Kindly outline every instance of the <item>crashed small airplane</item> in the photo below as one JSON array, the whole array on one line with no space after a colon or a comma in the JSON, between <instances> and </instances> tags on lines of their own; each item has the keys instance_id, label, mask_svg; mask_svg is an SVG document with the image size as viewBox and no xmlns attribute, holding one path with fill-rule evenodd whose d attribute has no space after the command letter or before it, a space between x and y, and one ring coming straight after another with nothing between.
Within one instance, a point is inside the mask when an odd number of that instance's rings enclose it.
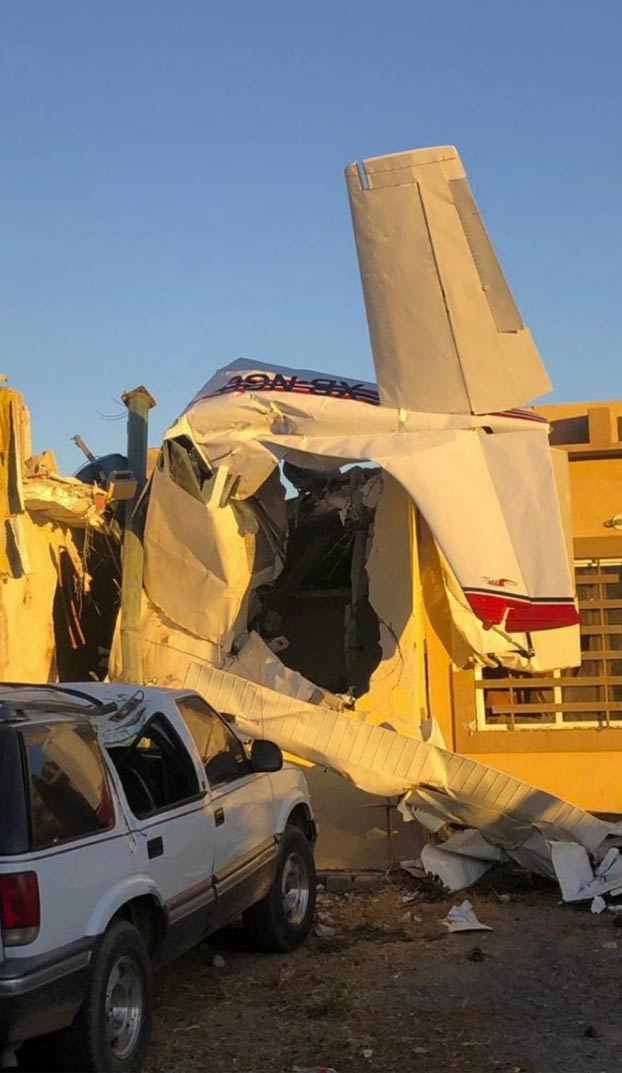
<instances>
[{"instance_id":1,"label":"crashed small airplane","mask_svg":"<svg viewBox=\"0 0 622 1073\"><path fill-rule=\"evenodd\" d=\"M217 371L167 432L151 482L146 519L142 648L145 681L197 689L251 735L269 735L296 757L331 768L371 793L402 796L404 813L436 828L444 822L479 830L479 857L471 842L447 850L471 863L460 874L472 879L502 853L543 874L555 875L551 846L561 841L577 843L596 856L617 829L528 784L445 750L426 700L424 643L420 627L424 603L442 603L453 660L461 666L481 664L534 672L580 663L578 621L564 518L564 468L549 447L547 422L520 407L552 386L496 259L455 148L441 147L378 157L346 168L346 176L378 384L356 381L340 374L285 368L241 359ZM112 676L123 674L118 631L110 663Z\"/></svg>"},{"instance_id":2,"label":"crashed small airplane","mask_svg":"<svg viewBox=\"0 0 622 1073\"><path fill-rule=\"evenodd\" d=\"M495 256L455 148L441 147L374 158L347 167L346 175L377 382L239 359L215 373L168 431L137 513L145 509L140 649L143 683L196 689L251 736L271 737L296 758L335 771L365 792L400 798L403 815L437 830L446 824L459 829L445 843L426 846L423 864L455 889L472 881L496 860L507 857L559 881L575 898L622 885L622 862L611 842L619 829L525 782L446 749L427 689L425 624L430 622L456 667L489 666L528 674L580 665L578 617L570 562L566 458L550 448L547 423L524 405L552 386ZM15 393L1 389L0 425L9 490L2 503L0 674L22 681L100 675L98 660L108 651L118 605L120 518L92 474L85 483L58 478L51 459L28 459L25 412ZM111 678L126 680L121 622L118 617L107 670ZM89 648L93 656L76 675L75 657ZM30 656L19 642L25 622L32 640Z\"/></svg>"}]
</instances>

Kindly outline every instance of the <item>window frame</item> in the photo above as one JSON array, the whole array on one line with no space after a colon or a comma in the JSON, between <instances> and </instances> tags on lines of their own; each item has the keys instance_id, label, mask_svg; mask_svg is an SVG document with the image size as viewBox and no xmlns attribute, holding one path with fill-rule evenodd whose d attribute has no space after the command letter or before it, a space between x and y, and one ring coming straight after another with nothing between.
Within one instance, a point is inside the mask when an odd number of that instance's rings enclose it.
<instances>
[{"instance_id":1,"label":"window frame","mask_svg":"<svg viewBox=\"0 0 622 1073\"><path fill-rule=\"evenodd\" d=\"M156 719L160 719L164 722L166 730L170 730L173 737L173 743L177 742L186 755L194 773L198 790L191 795L170 804L163 805L154 810L139 815L135 813L128 799L119 770L116 764L111 750L119 746L112 746L107 749L110 762L114 769L116 777L119 781L124 799L131 814L137 822L143 822L164 814L173 812L178 809L187 805L205 799L206 791L201 785L194 758L180 735L175 728L171 720L164 711L156 711L150 717L148 721L141 729L138 735L124 753L125 756L138 747L139 742L144 738L149 736L148 731Z\"/></svg>"},{"instance_id":2,"label":"window frame","mask_svg":"<svg viewBox=\"0 0 622 1073\"><path fill-rule=\"evenodd\" d=\"M598 686L606 691L615 687L617 683L607 681L611 677L605 669L603 673L595 676L583 676L577 674L572 683L568 682L568 674L562 669L540 676L516 677L515 682L518 689L537 689L539 678L544 678L548 684L541 687L552 693L552 703L559 706L559 710L553 711L551 720L546 722L534 718L529 720L529 712L525 712L521 722L512 722L510 712L506 721L495 723L487 721L486 708L486 691L495 689L495 679L485 679L485 668L477 667L474 672L476 730L487 734L512 731L529 732L622 729L622 713L619 719L607 714L604 719L573 719L570 711L564 719L564 690L572 688L586 688ZM575 588L581 585L589 585L590 579L578 573L579 569L592 568L597 571L604 566L618 566L622 577L622 558L618 555L584 555L573 561ZM581 649L581 668L585 662L602 662L613 661L613 657L603 655L604 650ZM581 636L601 636L610 631L610 623L600 622L600 632L598 626L587 622ZM602 701L602 711L610 713L616 702L610 700L606 694ZM520 715L520 704L515 704L514 715ZM567 702L578 706L582 702L568 700ZM509 669L504 677L508 679L513 676ZM509 689L508 685L500 685L498 689ZM580 610L590 609L580 604ZM602 679L597 684L594 678ZM542 704L551 704L548 700Z\"/></svg>"},{"instance_id":3,"label":"window frame","mask_svg":"<svg viewBox=\"0 0 622 1073\"><path fill-rule=\"evenodd\" d=\"M225 788L236 784L242 779L256 774L252 767L251 760L243 741L234 728L225 717L202 697L196 694L191 693L175 697L175 702L180 717L193 742L210 791L212 792L221 791ZM207 710L206 714L211 714L234 738L242 751L245 761L245 769L230 779L215 783L211 780L207 768L207 763L201 755L201 751L183 714L181 707L183 700L203 704Z\"/></svg>"}]
</instances>

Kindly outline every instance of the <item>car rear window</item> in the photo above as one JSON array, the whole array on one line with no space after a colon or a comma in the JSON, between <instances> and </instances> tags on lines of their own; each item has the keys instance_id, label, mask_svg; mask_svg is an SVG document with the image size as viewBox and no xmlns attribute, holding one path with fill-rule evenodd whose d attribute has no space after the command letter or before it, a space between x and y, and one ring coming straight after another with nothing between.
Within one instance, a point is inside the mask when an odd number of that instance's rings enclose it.
<instances>
[{"instance_id":1,"label":"car rear window","mask_svg":"<svg viewBox=\"0 0 622 1073\"><path fill-rule=\"evenodd\" d=\"M114 812L108 779L94 731L86 724L62 723L48 725L34 725L22 729L29 774L31 845L33 849L46 848L62 842L98 833L114 825Z\"/></svg>"}]
</instances>

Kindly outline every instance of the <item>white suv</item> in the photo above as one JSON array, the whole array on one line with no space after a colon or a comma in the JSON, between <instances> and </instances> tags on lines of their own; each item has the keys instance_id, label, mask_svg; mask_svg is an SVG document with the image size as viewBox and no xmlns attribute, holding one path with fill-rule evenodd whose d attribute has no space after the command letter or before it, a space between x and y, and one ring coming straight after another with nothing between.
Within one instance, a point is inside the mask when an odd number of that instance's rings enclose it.
<instances>
[{"instance_id":1,"label":"white suv","mask_svg":"<svg viewBox=\"0 0 622 1073\"><path fill-rule=\"evenodd\" d=\"M44 1035L49 1064L65 1070L123 1073L140 1070L149 1042L152 968L178 956L239 915L262 948L287 952L305 940L313 922L316 887L313 849L316 833L306 782L300 770L284 763L277 745L256 740L248 753L229 723L195 693L92 683L56 686L0 686L0 1066L11 1066L22 1042Z\"/></svg>"}]
</instances>

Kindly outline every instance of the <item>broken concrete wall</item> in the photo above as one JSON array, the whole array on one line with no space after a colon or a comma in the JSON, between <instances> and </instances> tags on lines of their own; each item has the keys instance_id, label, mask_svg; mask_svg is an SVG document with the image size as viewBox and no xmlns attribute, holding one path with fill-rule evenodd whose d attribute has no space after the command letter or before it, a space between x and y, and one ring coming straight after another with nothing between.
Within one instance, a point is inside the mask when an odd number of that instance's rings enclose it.
<instances>
[{"instance_id":1,"label":"broken concrete wall","mask_svg":"<svg viewBox=\"0 0 622 1073\"><path fill-rule=\"evenodd\" d=\"M418 581L416 541L413 537L414 512L412 502L399 483L386 475L375 515L372 545L365 566L369 579L369 600L379 622L382 659L372 674L367 692L356 701L356 708L369 722L390 726L406 735L418 734L421 721L426 716L425 671L423 649L422 619L416 607L416 592Z\"/></svg>"},{"instance_id":2,"label":"broken concrete wall","mask_svg":"<svg viewBox=\"0 0 622 1073\"><path fill-rule=\"evenodd\" d=\"M19 578L3 578L0 582L0 680L38 682L56 679L55 639L53 609L58 580L56 555L66 546L67 534L61 527L49 521L38 520L25 513L22 521L24 542L28 553L30 570Z\"/></svg>"},{"instance_id":3,"label":"broken concrete wall","mask_svg":"<svg viewBox=\"0 0 622 1073\"><path fill-rule=\"evenodd\" d=\"M33 458L30 453L30 417L21 394L6 387L0 389L0 472L2 492L0 507L0 679L41 682L61 677L87 677L96 666L105 673L98 656L99 636L86 639L85 609L89 603L90 574L88 561L93 539L107 531L102 491L73 479L61 477L54 470L55 462L51 451ZM115 572L107 568L103 587L106 593L114 586ZM95 627L99 635L102 616L98 611Z\"/></svg>"}]
</instances>

